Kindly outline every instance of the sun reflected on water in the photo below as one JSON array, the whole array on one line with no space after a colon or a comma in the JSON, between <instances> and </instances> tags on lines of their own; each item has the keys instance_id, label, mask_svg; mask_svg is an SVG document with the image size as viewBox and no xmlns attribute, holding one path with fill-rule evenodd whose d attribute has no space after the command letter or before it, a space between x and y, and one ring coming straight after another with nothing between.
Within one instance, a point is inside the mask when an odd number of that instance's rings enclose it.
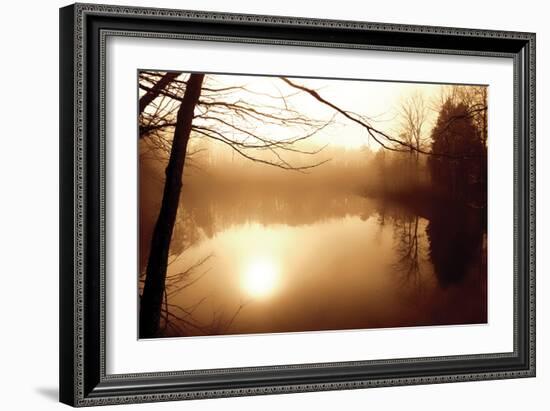
<instances>
[{"instance_id":1,"label":"sun reflected on water","mask_svg":"<svg viewBox=\"0 0 550 411\"><path fill-rule=\"evenodd\" d=\"M265 297L273 293L276 288L280 271L279 267L273 258L262 256L255 256L245 265L242 286L250 296L258 298Z\"/></svg>"}]
</instances>

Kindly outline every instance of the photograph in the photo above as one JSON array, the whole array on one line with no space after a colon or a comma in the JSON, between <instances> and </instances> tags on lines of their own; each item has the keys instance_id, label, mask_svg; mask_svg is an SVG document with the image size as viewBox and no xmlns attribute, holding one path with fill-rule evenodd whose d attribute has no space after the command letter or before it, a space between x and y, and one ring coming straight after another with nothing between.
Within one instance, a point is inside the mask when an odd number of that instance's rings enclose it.
<instances>
[{"instance_id":1,"label":"photograph","mask_svg":"<svg viewBox=\"0 0 550 411\"><path fill-rule=\"evenodd\" d=\"M138 121L138 271L136 275L139 339L358 330L400 327L456 326L487 323L487 239L488 102L491 88L486 84L449 84L351 79L192 72L140 68L137 73L136 100L127 103L137 106Z\"/></svg>"},{"instance_id":2,"label":"photograph","mask_svg":"<svg viewBox=\"0 0 550 411\"><path fill-rule=\"evenodd\" d=\"M304 408L337 407L356 394L374 408L402 408L417 403L426 408L426 389L436 405L449 399L449 390L465 391L454 396L495 408L494 398L514 410L543 385L537 373L536 274L536 168L536 88L537 32L546 26L519 7L508 20L490 6L462 7L426 17L425 8L370 5L368 10L340 5L329 12L292 2L292 7L230 9L225 2L218 7L180 9L145 5L71 4L59 8L59 72L58 217L59 254L38 246L37 251L59 261L59 282L43 281L59 287L58 333L49 340L58 346L59 402L77 407L197 400L236 397L251 397L251 408L274 407L299 397L321 399L320 391L349 391ZM29 195L44 187L43 168L18 186ZM51 124L50 103L33 113L35 124ZM7 151L41 156L49 164L57 157L42 150ZM17 172L36 162L7 155ZM36 212L27 210L15 223L32 219ZM36 201L16 201L17 206L36 206ZM525 389L501 389L519 383Z\"/></svg>"}]
</instances>

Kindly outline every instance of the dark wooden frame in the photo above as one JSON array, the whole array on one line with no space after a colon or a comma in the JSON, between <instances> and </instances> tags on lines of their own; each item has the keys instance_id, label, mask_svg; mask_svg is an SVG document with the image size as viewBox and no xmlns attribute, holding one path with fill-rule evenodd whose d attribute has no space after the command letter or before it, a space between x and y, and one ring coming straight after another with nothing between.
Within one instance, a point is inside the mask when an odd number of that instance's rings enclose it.
<instances>
[{"instance_id":1,"label":"dark wooden frame","mask_svg":"<svg viewBox=\"0 0 550 411\"><path fill-rule=\"evenodd\" d=\"M524 377L535 376L535 34L528 33L325 20L82 4L75 4L60 10L60 312L60 401L79 406L341 389ZM457 54L512 58L514 63L514 352L462 356L350 362L239 368L202 371L181 371L127 375L109 375L105 374L104 239L104 104L103 99L105 38L110 35L181 38L201 38L205 40L370 49L446 54Z\"/></svg>"}]
</instances>

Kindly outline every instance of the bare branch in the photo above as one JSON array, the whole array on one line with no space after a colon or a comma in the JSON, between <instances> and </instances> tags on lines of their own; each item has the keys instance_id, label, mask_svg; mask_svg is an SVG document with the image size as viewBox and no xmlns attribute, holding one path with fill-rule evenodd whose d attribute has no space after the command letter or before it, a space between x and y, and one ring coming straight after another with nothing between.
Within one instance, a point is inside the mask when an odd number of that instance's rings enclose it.
<instances>
[{"instance_id":1,"label":"bare branch","mask_svg":"<svg viewBox=\"0 0 550 411\"><path fill-rule=\"evenodd\" d=\"M158 80L152 87L147 90L146 94L141 97L139 101L139 113L141 114L145 109L160 93L163 90L175 79L182 73L180 72L168 72Z\"/></svg>"},{"instance_id":2,"label":"bare branch","mask_svg":"<svg viewBox=\"0 0 550 411\"><path fill-rule=\"evenodd\" d=\"M330 107L350 120L365 128L370 136L381 146L386 150L400 152L406 152L412 150L416 151L421 154L457 159L471 158L471 156L467 154L463 155L458 155L446 153L440 153L428 151L414 146L414 145L393 137L384 132L373 127L360 116L352 112L346 111L329 101L325 99L315 90L306 87L302 85L297 84L285 77L280 77L283 81L292 87L303 91L309 94L314 98L324 104ZM391 146L387 143L383 141L383 139L395 144Z\"/></svg>"}]
</instances>

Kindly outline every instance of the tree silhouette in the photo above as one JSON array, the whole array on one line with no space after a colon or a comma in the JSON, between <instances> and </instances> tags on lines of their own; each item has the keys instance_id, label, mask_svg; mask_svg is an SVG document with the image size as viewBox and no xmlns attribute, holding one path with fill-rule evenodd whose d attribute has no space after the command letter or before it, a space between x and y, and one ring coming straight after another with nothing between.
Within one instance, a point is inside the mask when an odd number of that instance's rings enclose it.
<instances>
[{"instance_id":1,"label":"tree silhouette","mask_svg":"<svg viewBox=\"0 0 550 411\"><path fill-rule=\"evenodd\" d=\"M299 147L299 143L312 137L332 121L317 121L301 114L289 106L286 95L274 96L249 90L246 86L224 87L209 86L204 74L191 74L184 80L179 80L181 73L141 72L139 86L145 93L140 100L140 139L146 139L151 151L159 151L169 158L165 172L166 176L160 209L153 231L140 303L140 338L150 338L158 335L166 286L166 276L170 246L180 199L183 173L190 136L212 139L229 146L237 153L248 160L283 169L303 172L323 164L326 160L305 164L292 164L284 158L284 151L311 155L319 153L323 148L311 151ZM283 138L262 134L258 129L258 123L281 127L288 134L289 129L294 131L292 135ZM275 100L283 104L253 103L239 96L256 95L256 100Z\"/></svg>"},{"instance_id":2,"label":"tree silhouette","mask_svg":"<svg viewBox=\"0 0 550 411\"><path fill-rule=\"evenodd\" d=\"M428 118L429 110L424 97L419 91L406 98L402 102L399 109L399 114L402 139L408 142L414 148L410 148L407 169L412 185L418 185L419 181L420 163L420 154L419 149L426 149L427 138L425 130Z\"/></svg>"},{"instance_id":3,"label":"tree silhouette","mask_svg":"<svg viewBox=\"0 0 550 411\"><path fill-rule=\"evenodd\" d=\"M165 283L169 248L177 212L182 183L182 177L186 151L191 131L195 108L201 93L201 89L205 74L191 74L185 92L178 111L169 161L165 172L166 178L160 211L153 233L147 266L146 277L140 307L140 336L145 338L153 336L158 332L163 297L165 289Z\"/></svg>"},{"instance_id":4,"label":"tree silhouette","mask_svg":"<svg viewBox=\"0 0 550 411\"><path fill-rule=\"evenodd\" d=\"M446 152L452 155L460 153L463 158L458 157L449 159L438 157L431 157L428 162L433 183L440 191L450 194L453 198L466 199L479 190L483 175L485 149L470 115L467 105L461 102L455 104L450 98L443 104L435 126L432 131L432 140L431 149L435 152Z\"/></svg>"}]
</instances>

